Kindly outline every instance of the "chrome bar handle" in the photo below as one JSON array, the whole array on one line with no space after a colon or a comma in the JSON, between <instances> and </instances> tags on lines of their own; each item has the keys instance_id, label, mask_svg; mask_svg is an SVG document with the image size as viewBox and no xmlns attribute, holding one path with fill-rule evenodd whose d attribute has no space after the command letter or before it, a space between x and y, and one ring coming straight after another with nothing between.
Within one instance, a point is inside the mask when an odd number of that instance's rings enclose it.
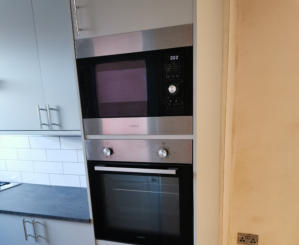
<instances>
[{"instance_id":1,"label":"chrome bar handle","mask_svg":"<svg viewBox=\"0 0 299 245\"><path fill-rule=\"evenodd\" d=\"M26 242L28 240L28 236L27 231L25 218L23 218L23 225L25 238Z\"/></svg>"},{"instance_id":2,"label":"chrome bar handle","mask_svg":"<svg viewBox=\"0 0 299 245\"><path fill-rule=\"evenodd\" d=\"M51 106L47 104L46 107L47 114L49 125L51 128L51 130L53 126L61 126L57 123L53 123L52 120L51 111L58 111L58 109L51 107L49 107Z\"/></svg>"},{"instance_id":3,"label":"chrome bar handle","mask_svg":"<svg viewBox=\"0 0 299 245\"><path fill-rule=\"evenodd\" d=\"M32 223L34 235L34 238L36 242L38 241L38 237L36 229L35 221L33 218Z\"/></svg>"},{"instance_id":4,"label":"chrome bar handle","mask_svg":"<svg viewBox=\"0 0 299 245\"><path fill-rule=\"evenodd\" d=\"M75 19L75 25L76 31L78 36L80 36L80 33L81 29L79 28L78 13L78 8L80 7L77 7L76 0L73 0L74 15Z\"/></svg>"},{"instance_id":5,"label":"chrome bar handle","mask_svg":"<svg viewBox=\"0 0 299 245\"><path fill-rule=\"evenodd\" d=\"M39 107L41 106L39 105L37 106L38 116L41 128L43 126L49 126L49 124L48 123L44 123L42 122L41 111L46 111L46 108Z\"/></svg>"},{"instance_id":6,"label":"chrome bar handle","mask_svg":"<svg viewBox=\"0 0 299 245\"><path fill-rule=\"evenodd\" d=\"M33 221L25 220L27 219L23 218L23 225L25 237L26 242L30 236L31 237L35 239L35 241L37 241L35 229ZM33 225L34 235L28 234L26 226L26 223L32 224Z\"/></svg>"},{"instance_id":7,"label":"chrome bar handle","mask_svg":"<svg viewBox=\"0 0 299 245\"><path fill-rule=\"evenodd\" d=\"M35 241L38 241L39 238L45 239L45 240L47 239L43 236L38 234L38 232L36 226L38 224L44 226L46 225L40 222L35 220L34 218L33 221L32 221L34 233Z\"/></svg>"},{"instance_id":8,"label":"chrome bar handle","mask_svg":"<svg viewBox=\"0 0 299 245\"><path fill-rule=\"evenodd\" d=\"M177 171L177 169L158 169L140 168L133 168L115 167L109 167L99 166L95 166L95 171L111 172L115 172L132 173L139 173L152 174L171 175L176 175Z\"/></svg>"}]
</instances>

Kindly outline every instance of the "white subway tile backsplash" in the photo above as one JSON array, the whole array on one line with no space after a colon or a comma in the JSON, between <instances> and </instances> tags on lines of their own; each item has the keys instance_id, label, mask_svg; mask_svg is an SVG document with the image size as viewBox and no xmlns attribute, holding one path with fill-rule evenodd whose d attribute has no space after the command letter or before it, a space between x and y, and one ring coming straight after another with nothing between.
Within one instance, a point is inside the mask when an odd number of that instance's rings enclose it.
<instances>
[{"instance_id":1,"label":"white subway tile backsplash","mask_svg":"<svg viewBox=\"0 0 299 245\"><path fill-rule=\"evenodd\" d=\"M68 174L83 175L85 174L85 168L83 163L63 163L63 166L64 174Z\"/></svg>"},{"instance_id":2,"label":"white subway tile backsplash","mask_svg":"<svg viewBox=\"0 0 299 245\"><path fill-rule=\"evenodd\" d=\"M85 175L81 175L83 176L80 176L80 186L84 188L88 187L87 186L87 180Z\"/></svg>"},{"instance_id":3,"label":"white subway tile backsplash","mask_svg":"<svg viewBox=\"0 0 299 245\"><path fill-rule=\"evenodd\" d=\"M75 175L66 175L50 174L50 184L52 185L65 186L69 186L80 187L80 177Z\"/></svg>"},{"instance_id":4,"label":"white subway tile backsplash","mask_svg":"<svg viewBox=\"0 0 299 245\"><path fill-rule=\"evenodd\" d=\"M52 185L86 187L86 182L84 161L84 157L82 147L81 137L37 136L0 136L0 181L8 181Z\"/></svg>"},{"instance_id":5,"label":"white subway tile backsplash","mask_svg":"<svg viewBox=\"0 0 299 245\"><path fill-rule=\"evenodd\" d=\"M16 151L18 151L18 159L21 160L31 160L42 161L46 160L46 155L45 150L27 149L21 149Z\"/></svg>"},{"instance_id":6,"label":"white subway tile backsplash","mask_svg":"<svg viewBox=\"0 0 299 245\"><path fill-rule=\"evenodd\" d=\"M14 136L0 135L0 149L11 148L29 148L29 145L28 136Z\"/></svg>"},{"instance_id":7,"label":"white subway tile backsplash","mask_svg":"<svg viewBox=\"0 0 299 245\"><path fill-rule=\"evenodd\" d=\"M0 179L1 181L16 182L20 182L22 181L21 174L20 172L3 171L0 171Z\"/></svg>"},{"instance_id":8,"label":"white subway tile backsplash","mask_svg":"<svg viewBox=\"0 0 299 245\"><path fill-rule=\"evenodd\" d=\"M6 164L8 172L9 171L26 172L32 172L34 171L33 164L31 161L25 161L11 160L7 160L7 164Z\"/></svg>"},{"instance_id":9,"label":"white subway tile backsplash","mask_svg":"<svg viewBox=\"0 0 299 245\"><path fill-rule=\"evenodd\" d=\"M50 173L57 174L62 174L63 172L63 170L62 163L58 162L34 162L34 168L35 172L40 173L45 173L52 174Z\"/></svg>"},{"instance_id":10,"label":"white subway tile backsplash","mask_svg":"<svg viewBox=\"0 0 299 245\"><path fill-rule=\"evenodd\" d=\"M50 161L54 161L71 162L77 162L78 160L78 158L75 150L47 150L47 160Z\"/></svg>"},{"instance_id":11,"label":"white subway tile backsplash","mask_svg":"<svg viewBox=\"0 0 299 245\"><path fill-rule=\"evenodd\" d=\"M81 137L60 137L61 149L77 150L81 150L82 148L82 142Z\"/></svg>"},{"instance_id":12,"label":"white subway tile backsplash","mask_svg":"<svg viewBox=\"0 0 299 245\"><path fill-rule=\"evenodd\" d=\"M84 162L85 161L84 157L83 150L77 150L78 163L79 162Z\"/></svg>"},{"instance_id":13,"label":"white subway tile backsplash","mask_svg":"<svg viewBox=\"0 0 299 245\"><path fill-rule=\"evenodd\" d=\"M18 158L17 151L16 149L1 149L0 147L0 159L4 160L9 159L16 159Z\"/></svg>"},{"instance_id":14,"label":"white subway tile backsplash","mask_svg":"<svg viewBox=\"0 0 299 245\"><path fill-rule=\"evenodd\" d=\"M60 149L60 142L59 137L52 137L34 136L30 136L29 139L30 144L31 148L36 149Z\"/></svg>"},{"instance_id":15,"label":"white subway tile backsplash","mask_svg":"<svg viewBox=\"0 0 299 245\"><path fill-rule=\"evenodd\" d=\"M50 183L49 176L48 174L34 173L22 173L22 182L27 183L38 184L49 185Z\"/></svg>"},{"instance_id":16,"label":"white subway tile backsplash","mask_svg":"<svg viewBox=\"0 0 299 245\"><path fill-rule=\"evenodd\" d=\"M0 160L0 171L4 171L7 170L6 165L6 160Z\"/></svg>"}]
</instances>

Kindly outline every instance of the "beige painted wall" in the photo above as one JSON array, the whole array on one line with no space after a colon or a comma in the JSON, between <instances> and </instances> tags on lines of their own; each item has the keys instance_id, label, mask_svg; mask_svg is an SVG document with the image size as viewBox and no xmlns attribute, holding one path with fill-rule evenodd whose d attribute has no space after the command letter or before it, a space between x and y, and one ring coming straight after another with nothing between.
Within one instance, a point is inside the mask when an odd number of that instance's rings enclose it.
<instances>
[{"instance_id":1,"label":"beige painted wall","mask_svg":"<svg viewBox=\"0 0 299 245\"><path fill-rule=\"evenodd\" d=\"M195 57L195 86L194 90L195 106L194 110L195 120L194 126L196 139L194 143L194 160L195 164L194 168L195 188L195 245L219 245L219 214L220 204L219 200L220 194L220 150L221 128L221 121L222 57L223 23L223 0L196 0L194 9L195 13L194 39Z\"/></svg>"},{"instance_id":2,"label":"beige painted wall","mask_svg":"<svg viewBox=\"0 0 299 245\"><path fill-rule=\"evenodd\" d=\"M236 59L236 25L237 21L236 0L224 0L224 20L223 65L223 77L222 84L223 82L222 97L222 136L221 143L222 147L221 152L221 162L223 163L221 169L221 197L220 202L222 203L220 213L221 213L220 230L220 244L228 244L228 235L230 212L230 194L232 178L231 164L232 162L232 134L233 118L234 96L235 73Z\"/></svg>"},{"instance_id":3,"label":"beige painted wall","mask_svg":"<svg viewBox=\"0 0 299 245\"><path fill-rule=\"evenodd\" d=\"M256 233L260 235L260 245L272 245L299 244L299 99L299 0L239 0L237 4L235 73L232 139L232 160L230 165L225 168L230 170L225 176L231 176L231 185L227 188L229 195L228 240L223 244L235 245L237 232L243 232Z\"/></svg>"}]
</instances>

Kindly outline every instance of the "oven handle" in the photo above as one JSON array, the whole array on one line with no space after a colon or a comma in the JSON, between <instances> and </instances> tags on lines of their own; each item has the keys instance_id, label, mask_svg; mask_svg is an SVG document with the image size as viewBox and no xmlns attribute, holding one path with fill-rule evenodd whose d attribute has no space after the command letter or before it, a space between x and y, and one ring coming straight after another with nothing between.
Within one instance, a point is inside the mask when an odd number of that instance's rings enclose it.
<instances>
[{"instance_id":1,"label":"oven handle","mask_svg":"<svg viewBox=\"0 0 299 245\"><path fill-rule=\"evenodd\" d=\"M109 167L99 166L95 166L95 171L113 172L117 172L134 173L141 173L152 174L171 175L176 175L177 173L177 169L157 169L139 168L133 168L115 167Z\"/></svg>"}]
</instances>

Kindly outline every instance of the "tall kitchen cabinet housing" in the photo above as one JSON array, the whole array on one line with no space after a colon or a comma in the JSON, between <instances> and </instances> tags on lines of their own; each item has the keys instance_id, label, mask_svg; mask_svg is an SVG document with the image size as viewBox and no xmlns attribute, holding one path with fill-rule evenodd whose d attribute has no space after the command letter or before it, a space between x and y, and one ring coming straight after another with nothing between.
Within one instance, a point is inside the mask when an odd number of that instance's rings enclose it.
<instances>
[{"instance_id":1,"label":"tall kitchen cabinet housing","mask_svg":"<svg viewBox=\"0 0 299 245\"><path fill-rule=\"evenodd\" d=\"M0 0L0 31L1 35L0 42L0 110L1 114L0 131L69 130L73 131L80 130L79 102L77 88L74 50L73 45L72 26L69 0L64 0Z\"/></svg>"},{"instance_id":2,"label":"tall kitchen cabinet housing","mask_svg":"<svg viewBox=\"0 0 299 245\"><path fill-rule=\"evenodd\" d=\"M193 0L121 0L72 0L74 16L74 25L76 32L75 34L76 38L89 38L99 36L122 33L173 26L193 23Z\"/></svg>"}]
</instances>

